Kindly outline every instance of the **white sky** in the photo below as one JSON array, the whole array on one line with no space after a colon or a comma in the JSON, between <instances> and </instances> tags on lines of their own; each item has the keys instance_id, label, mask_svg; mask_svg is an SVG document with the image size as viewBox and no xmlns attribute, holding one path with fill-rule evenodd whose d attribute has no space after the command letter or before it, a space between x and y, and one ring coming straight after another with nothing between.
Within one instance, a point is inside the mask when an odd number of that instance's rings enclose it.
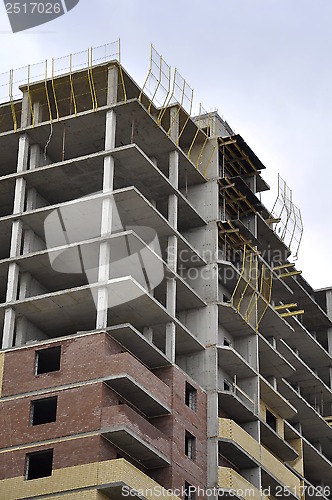
<instances>
[{"instance_id":1,"label":"white sky","mask_svg":"<svg viewBox=\"0 0 332 500\"><path fill-rule=\"evenodd\" d=\"M80 0L79 4L68 14L38 28L12 35L3 3L0 4L0 73L16 68L107 43L121 37L123 65L136 81L143 83L149 64L149 46L151 41L172 67L176 67L195 91L196 101L200 101L209 112L215 108L246 141L266 166L264 177L272 188L271 196L262 199L270 209L276 196L277 172L281 174L293 191L293 201L301 208L304 224L304 235L297 266L312 286L318 288L332 285L332 248L331 223L329 219L332 175L331 153L332 115L332 2L328 0L174 0L163 1L141 0Z\"/></svg>"}]
</instances>

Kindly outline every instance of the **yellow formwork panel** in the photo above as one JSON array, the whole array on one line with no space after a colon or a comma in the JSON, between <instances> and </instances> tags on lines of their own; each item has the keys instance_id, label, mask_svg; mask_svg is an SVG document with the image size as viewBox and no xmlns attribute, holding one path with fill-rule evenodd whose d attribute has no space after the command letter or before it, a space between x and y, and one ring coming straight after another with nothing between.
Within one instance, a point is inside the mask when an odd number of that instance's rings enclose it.
<instances>
[{"instance_id":1,"label":"yellow formwork panel","mask_svg":"<svg viewBox=\"0 0 332 500\"><path fill-rule=\"evenodd\" d=\"M243 429L231 419L219 418L219 426L218 437L221 439L228 439L237 444L259 463L263 465L267 469L277 478L279 482L294 491L300 491L300 480L279 460L268 450L264 446L259 443Z\"/></svg>"},{"instance_id":2,"label":"yellow formwork panel","mask_svg":"<svg viewBox=\"0 0 332 500\"><path fill-rule=\"evenodd\" d=\"M300 496L300 480L288 469L284 466L282 462L273 455L265 448L261 445L261 463L263 463L266 468L270 470L273 475L284 485L289 489L295 492L295 491L299 492L297 496Z\"/></svg>"},{"instance_id":3,"label":"yellow formwork panel","mask_svg":"<svg viewBox=\"0 0 332 500\"><path fill-rule=\"evenodd\" d=\"M296 438L289 440L289 443L295 450L298 454L300 456L289 464L299 473L299 474L304 475L304 470L303 449L303 440L300 438Z\"/></svg>"},{"instance_id":4,"label":"yellow formwork panel","mask_svg":"<svg viewBox=\"0 0 332 500\"><path fill-rule=\"evenodd\" d=\"M238 444L254 458L258 461L260 460L260 444L242 428L232 420L224 418L219 418L219 427L218 438L226 438L230 439Z\"/></svg>"},{"instance_id":5,"label":"yellow formwork panel","mask_svg":"<svg viewBox=\"0 0 332 500\"><path fill-rule=\"evenodd\" d=\"M265 495L261 495L260 491L253 485L239 474L233 469L225 467L218 467L218 488L230 490L239 495L246 500L248 499L259 500L268 500L269 497Z\"/></svg>"}]
</instances>

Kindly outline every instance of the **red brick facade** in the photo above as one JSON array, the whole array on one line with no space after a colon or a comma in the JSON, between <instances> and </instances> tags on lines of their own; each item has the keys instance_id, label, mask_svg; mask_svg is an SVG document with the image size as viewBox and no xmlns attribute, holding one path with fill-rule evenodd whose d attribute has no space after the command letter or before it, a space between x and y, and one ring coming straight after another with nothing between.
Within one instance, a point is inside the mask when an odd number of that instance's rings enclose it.
<instances>
[{"instance_id":1,"label":"red brick facade","mask_svg":"<svg viewBox=\"0 0 332 500\"><path fill-rule=\"evenodd\" d=\"M2 424L0 439L0 479L24 475L26 454L44 449L54 448L53 469L68 467L87 463L124 457L166 488L182 488L185 481L196 486L204 487L206 483L206 394L176 366L172 366L156 369L152 372L105 333L96 333L15 349L5 353L0 416ZM147 470L136 458L128 457L125 451L116 447L103 437L109 430L120 427L128 429L167 459L171 465ZM108 378L119 376L127 375L169 410L169 414L149 418L135 406L106 385ZM56 421L39 425L31 425L31 401L57 396L57 408ZM60 371L35 375L36 351L54 346L61 346ZM197 402L195 410L188 407L185 401L186 380L196 389ZM185 435L186 431L196 438L196 451L194 460L185 455Z\"/></svg>"}]
</instances>

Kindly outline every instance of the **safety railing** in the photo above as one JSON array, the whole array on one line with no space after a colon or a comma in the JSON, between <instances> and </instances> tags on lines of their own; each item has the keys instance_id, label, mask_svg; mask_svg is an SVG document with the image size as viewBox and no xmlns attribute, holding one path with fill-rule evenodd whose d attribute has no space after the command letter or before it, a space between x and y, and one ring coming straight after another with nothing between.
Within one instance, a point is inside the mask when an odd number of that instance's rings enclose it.
<instances>
[{"instance_id":1,"label":"safety railing","mask_svg":"<svg viewBox=\"0 0 332 500\"><path fill-rule=\"evenodd\" d=\"M128 97L120 59L120 40L108 44L40 63L26 66L0 75L0 132L17 131L21 126L34 125L43 121L54 122L65 116L76 115L80 112L97 109L107 104L107 94L108 88L107 71L102 63L113 61L117 62L119 71L118 86L118 100L126 102ZM209 139L213 124L211 115L200 104L198 115L193 118L193 90L177 69L172 69L151 45L150 66L141 91L137 96L139 100L156 122L183 151L200 172L206 177L218 144L216 139ZM21 125L22 105L22 89L26 94L29 104L24 109L24 121Z\"/></svg>"},{"instance_id":2,"label":"safety railing","mask_svg":"<svg viewBox=\"0 0 332 500\"><path fill-rule=\"evenodd\" d=\"M194 91L176 68L172 69L151 44L150 61L148 73L139 96L139 100L147 109L150 114L155 118L158 125L163 128L176 144L185 150L188 157L195 165L206 178L218 141L209 141L209 131L211 127L211 116L200 103L198 117L192 118ZM189 142L185 144L183 140L185 133L194 123ZM173 106L176 112L171 115L166 112Z\"/></svg>"},{"instance_id":3,"label":"safety railing","mask_svg":"<svg viewBox=\"0 0 332 500\"><path fill-rule=\"evenodd\" d=\"M278 173L278 192L277 197L271 212L273 219L271 219L276 233L279 237L287 246L291 250L293 258L297 259L300 246L303 234L303 223L300 209L293 204L293 198L292 191L286 183Z\"/></svg>"},{"instance_id":4,"label":"safety railing","mask_svg":"<svg viewBox=\"0 0 332 500\"><path fill-rule=\"evenodd\" d=\"M107 78L102 78L97 65L110 61L117 61L119 70L119 85L123 100L127 99L124 79L120 61L120 40L118 40L101 46L36 64L29 65L0 74L0 132L16 130L21 126L22 94L21 88L26 89L31 116L31 125L34 126L38 120L36 114L43 117L51 122L58 119L62 116L77 114L79 110L88 109L96 110L99 106L106 104ZM38 102L38 109L33 105ZM67 78L60 79L61 75Z\"/></svg>"}]
</instances>

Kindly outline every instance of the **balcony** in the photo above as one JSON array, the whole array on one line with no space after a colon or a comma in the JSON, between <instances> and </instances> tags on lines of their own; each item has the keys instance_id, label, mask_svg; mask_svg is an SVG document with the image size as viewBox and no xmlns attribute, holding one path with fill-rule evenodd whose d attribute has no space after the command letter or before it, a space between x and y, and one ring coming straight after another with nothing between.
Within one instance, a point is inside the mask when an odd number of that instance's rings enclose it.
<instances>
[{"instance_id":1,"label":"balcony","mask_svg":"<svg viewBox=\"0 0 332 500\"><path fill-rule=\"evenodd\" d=\"M167 248L167 240L169 236L176 236L178 239L178 247L179 255L186 255L186 260L184 263L185 267L193 262L197 265L204 265L205 261L180 233L172 228L163 215L155 208L151 204L134 186L113 191L112 196L120 217L121 221L123 227L142 226L142 220L145 225L156 231L162 248ZM44 225L45 219L56 210L60 210L67 213L72 211L77 214L76 210L79 210L79 216L90 216L97 212L101 213L102 200L110 196L102 193L85 196L85 197L59 203L52 204L33 210L24 212L19 215L24 228L32 229L38 237L45 240ZM17 215L13 214L5 217L0 217L0 232L5 236L11 233L11 227L13 222L17 219ZM93 214L91 214L91 206L93 209Z\"/></svg>"},{"instance_id":2,"label":"balcony","mask_svg":"<svg viewBox=\"0 0 332 500\"><path fill-rule=\"evenodd\" d=\"M132 116L134 115L137 122L145 133L136 135L134 138L136 145L149 157L158 156L160 168L166 176L168 172L168 167L169 153L174 150L174 143L167 133L162 127L156 126L156 120L147 111L143 104L136 99L132 99L124 103L119 103L114 107L117 117L117 133L119 138L127 145L131 142L131 134ZM181 140L178 149L180 166L179 171L179 187L195 185L203 183L207 181L194 164L181 149ZM191 128L189 142L190 143L198 127L190 120L185 132ZM205 137L201 132L201 141L203 142ZM190 147L187 143L185 147Z\"/></svg>"},{"instance_id":3,"label":"balcony","mask_svg":"<svg viewBox=\"0 0 332 500\"><path fill-rule=\"evenodd\" d=\"M131 457L147 469L151 469L170 465L170 454L171 444L168 438L160 431L135 411L126 405L106 407L102 409L101 434L115 446Z\"/></svg>"},{"instance_id":4,"label":"balcony","mask_svg":"<svg viewBox=\"0 0 332 500\"><path fill-rule=\"evenodd\" d=\"M319 394L319 398L324 401L324 407L328 408L332 403L332 392L330 387L326 385L322 379L308 366L294 350L289 347L287 343L282 340L280 340L278 348L286 359L295 367L296 371L286 378L290 384L299 384L302 391L313 394L314 393ZM317 364L318 366L318 359Z\"/></svg>"},{"instance_id":5,"label":"balcony","mask_svg":"<svg viewBox=\"0 0 332 500\"><path fill-rule=\"evenodd\" d=\"M280 392L261 376L260 377L260 383L261 399L269 406L274 409L277 414L281 417L285 419L289 419L297 415L297 408L292 405L288 397L284 397Z\"/></svg>"},{"instance_id":6,"label":"balcony","mask_svg":"<svg viewBox=\"0 0 332 500\"><path fill-rule=\"evenodd\" d=\"M315 410L313 406L284 379L279 381L279 388L283 395L297 408L298 412L296 416L292 419L290 419L290 423L297 422L301 423L303 436L312 442L320 442L323 448L323 452L331 459L332 457L331 450L332 428L324 418Z\"/></svg>"},{"instance_id":7,"label":"balcony","mask_svg":"<svg viewBox=\"0 0 332 500\"><path fill-rule=\"evenodd\" d=\"M169 494L163 487L134 466L123 459L119 459L107 462L100 462L98 470L99 485L96 489L113 500L123 500L124 497L121 490L123 486L127 486L127 491L130 490L130 498L151 499L151 492L155 491L162 498L166 498L170 500L181 500L177 496Z\"/></svg>"},{"instance_id":8,"label":"balcony","mask_svg":"<svg viewBox=\"0 0 332 500\"><path fill-rule=\"evenodd\" d=\"M223 498L236 498L241 500L247 498L255 500L267 500L270 498L264 495L261 496L260 491L253 485L243 477L234 470L230 468L224 467L218 467L218 488L223 492L221 496Z\"/></svg>"},{"instance_id":9,"label":"balcony","mask_svg":"<svg viewBox=\"0 0 332 500\"><path fill-rule=\"evenodd\" d=\"M324 379L324 373L329 369L332 364L332 357L324 347L319 343L299 320L294 316L287 319L294 329L293 334L287 339L287 343L292 349L296 349L300 347L300 355L303 361L312 369L317 369L320 376ZM325 384L329 381L325 378Z\"/></svg>"},{"instance_id":10,"label":"balcony","mask_svg":"<svg viewBox=\"0 0 332 500\"><path fill-rule=\"evenodd\" d=\"M22 176L26 180L30 188L36 188L41 195L47 200L56 199L59 203L71 199L81 198L83 193L89 194L102 190L103 162L105 156L111 155L115 161L115 189L131 186L136 186L139 191L149 199L161 199L175 193L179 201L179 228L188 223L192 226L205 224L205 222L181 192L174 188L169 180L151 161L140 148L133 144L106 151L101 151L76 158L57 162L30 170L10 175L2 180L3 187L9 192L10 187L14 197L15 177ZM12 210L4 212L0 210L1 217Z\"/></svg>"},{"instance_id":11,"label":"balcony","mask_svg":"<svg viewBox=\"0 0 332 500\"><path fill-rule=\"evenodd\" d=\"M295 369L289 361L268 341L259 333L258 335L259 347L259 358L260 372L265 378L273 376L278 378L291 376L295 371Z\"/></svg>"},{"instance_id":12,"label":"balcony","mask_svg":"<svg viewBox=\"0 0 332 500\"><path fill-rule=\"evenodd\" d=\"M301 304L301 306L305 311L303 318L303 323L308 331L314 330L314 331L332 327L332 323L325 311L321 308L320 304L315 301L314 295L314 291L301 275L287 279L287 284L293 290L292 300Z\"/></svg>"},{"instance_id":13,"label":"balcony","mask_svg":"<svg viewBox=\"0 0 332 500\"><path fill-rule=\"evenodd\" d=\"M297 459L299 455L291 445L285 440L265 422L261 420L261 442L274 453L284 461L293 461Z\"/></svg>"},{"instance_id":14,"label":"balcony","mask_svg":"<svg viewBox=\"0 0 332 500\"><path fill-rule=\"evenodd\" d=\"M223 409L227 408L228 414L234 418L237 422L247 422L257 420L257 403L252 399L237 385L233 384L229 390L218 390L218 402L219 406Z\"/></svg>"},{"instance_id":15,"label":"balcony","mask_svg":"<svg viewBox=\"0 0 332 500\"><path fill-rule=\"evenodd\" d=\"M332 490L332 479L331 472L332 468L331 457L330 460L325 456L314 446L305 439L303 439L303 452L305 468L305 475L307 479L313 483L317 482L318 478L325 486L329 486Z\"/></svg>"},{"instance_id":16,"label":"balcony","mask_svg":"<svg viewBox=\"0 0 332 500\"><path fill-rule=\"evenodd\" d=\"M237 282L240 275L240 271L232 262L223 260L219 260L217 261L219 268L219 274L222 278L222 283L232 295ZM274 301L278 301L283 299L285 295L290 296L292 295L292 290L288 286L285 280L280 279L279 276L261 255L257 255L259 260L272 273L273 278L272 297ZM236 221L233 221L234 226Z\"/></svg>"},{"instance_id":17,"label":"balcony","mask_svg":"<svg viewBox=\"0 0 332 500\"><path fill-rule=\"evenodd\" d=\"M119 278L123 276L130 275L146 288L147 279L151 278L152 272L145 278L138 260L144 258L144 263L148 262L150 270L158 270L160 278L175 278L178 290L176 307L178 311L196 308L205 307L205 303L190 286L177 274L172 271L162 259L134 230L120 232L104 237L95 237L88 240L69 243L53 249L46 249L27 255L15 257L15 261L20 267L21 273L28 273L39 282L43 289L53 292L86 285L88 281L85 272L89 274L89 282L92 284L97 282L98 258L101 244L107 242L111 247L113 256L110 260L111 270L110 278ZM11 259L7 259L0 263L0 293L2 281L5 285ZM157 298L161 303L165 303L166 287L166 280L159 284ZM82 264L77 265L81 254ZM30 293L29 298L38 293Z\"/></svg>"},{"instance_id":18,"label":"balcony","mask_svg":"<svg viewBox=\"0 0 332 500\"><path fill-rule=\"evenodd\" d=\"M269 487L274 488L279 485L290 489L290 498L298 498L296 492L300 485L299 479L280 461L236 423L229 419L219 418L219 429L218 436L222 455L231 462L241 469L251 468L260 465L265 479L264 487Z\"/></svg>"},{"instance_id":19,"label":"balcony","mask_svg":"<svg viewBox=\"0 0 332 500\"><path fill-rule=\"evenodd\" d=\"M245 336L256 334L255 328L247 322L240 312L238 312L236 308L227 302L219 302L218 305L219 323L228 331L235 337L240 336L242 337Z\"/></svg>"},{"instance_id":20,"label":"balcony","mask_svg":"<svg viewBox=\"0 0 332 500\"><path fill-rule=\"evenodd\" d=\"M130 493L130 498L141 498L146 499L151 498L149 491L158 491L161 497L164 497L170 500L181 500L174 495L168 495L166 490L141 471L124 459L116 459L100 462L81 465L63 469L55 469L50 477L40 479L36 481L26 481L23 476L6 480L0 481L0 489L3 497L7 500L20 500L28 498L40 498L45 495L54 496L55 494L72 493L74 498L83 498L99 499L98 491L113 500L123 500L122 487L125 486Z\"/></svg>"},{"instance_id":21,"label":"balcony","mask_svg":"<svg viewBox=\"0 0 332 500\"><path fill-rule=\"evenodd\" d=\"M171 362L162 351L161 351L140 332L129 323L125 323L107 328L106 330L109 335L144 364L151 369L160 367L171 366Z\"/></svg>"},{"instance_id":22,"label":"balcony","mask_svg":"<svg viewBox=\"0 0 332 500\"><path fill-rule=\"evenodd\" d=\"M93 298L99 285L93 284L42 295L16 301L11 304L15 309L17 313L23 315L49 337L58 337L80 331L95 330L96 310ZM108 305L112 310L112 314L109 314L109 326L114 326L129 321L135 328L142 329L148 325L154 327L154 338L165 333L165 323L174 322L176 329L176 350L178 354L201 351L204 347L199 340L179 321L174 317L150 294L135 280L130 277L124 277L107 281L103 286L108 289L110 300ZM5 310L8 305L0 304L0 323L4 316Z\"/></svg>"},{"instance_id":23,"label":"balcony","mask_svg":"<svg viewBox=\"0 0 332 500\"><path fill-rule=\"evenodd\" d=\"M170 388L132 356L129 352L120 354L112 355L110 364L112 375L106 379L104 383L147 416L151 417L170 414L171 393Z\"/></svg>"},{"instance_id":24,"label":"balcony","mask_svg":"<svg viewBox=\"0 0 332 500\"><path fill-rule=\"evenodd\" d=\"M247 468L251 468L257 466L260 461L260 444L241 427L232 420L224 418L219 418L219 426L218 437L221 450L220 453L233 463L240 469Z\"/></svg>"},{"instance_id":25,"label":"balcony","mask_svg":"<svg viewBox=\"0 0 332 500\"><path fill-rule=\"evenodd\" d=\"M257 333L255 323L250 324L247 320L231 303L225 302L219 302L218 306L220 322L233 336L243 336ZM276 338L287 337L293 333L293 329L269 304L265 313L260 322L259 330L264 336L268 337L272 336ZM251 322L256 320L250 319Z\"/></svg>"},{"instance_id":26,"label":"balcony","mask_svg":"<svg viewBox=\"0 0 332 500\"><path fill-rule=\"evenodd\" d=\"M218 362L220 367L232 376L236 375L238 379L243 378L253 377L257 375L256 371L233 347L225 346L217 346L218 350Z\"/></svg>"}]
</instances>

